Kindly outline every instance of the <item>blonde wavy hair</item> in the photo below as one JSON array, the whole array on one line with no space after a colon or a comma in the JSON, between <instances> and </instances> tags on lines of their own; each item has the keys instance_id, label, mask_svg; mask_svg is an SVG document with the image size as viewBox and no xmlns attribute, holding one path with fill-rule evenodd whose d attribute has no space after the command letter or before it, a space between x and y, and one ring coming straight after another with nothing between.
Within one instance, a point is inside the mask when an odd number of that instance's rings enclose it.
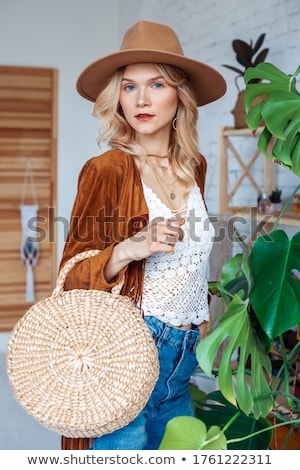
<instances>
[{"instance_id":1,"label":"blonde wavy hair","mask_svg":"<svg viewBox=\"0 0 300 470\"><path fill-rule=\"evenodd\" d=\"M198 150L198 136L197 127L198 111L195 99L189 84L188 78L184 72L172 65L154 64L169 85L176 88L178 93L178 107L176 115L175 130L172 126L170 137L169 154L170 163L180 182L185 186L187 191L192 187L195 181L194 174L194 169L203 157ZM97 98L94 107L93 116L100 121L100 126L98 140L98 144L101 148L101 143L106 141L111 148L119 149L138 158L146 157L144 149L135 141L135 132L124 117L119 102L119 96L122 77L125 67L122 67L115 72L111 78L108 84L102 91Z\"/></svg>"}]
</instances>

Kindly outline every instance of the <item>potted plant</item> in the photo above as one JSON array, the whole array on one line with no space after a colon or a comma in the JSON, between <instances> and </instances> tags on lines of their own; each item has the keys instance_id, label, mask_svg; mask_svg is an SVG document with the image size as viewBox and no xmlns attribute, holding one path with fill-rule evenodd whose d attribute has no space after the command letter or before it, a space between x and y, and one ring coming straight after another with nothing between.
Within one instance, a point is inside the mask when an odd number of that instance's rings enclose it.
<instances>
[{"instance_id":1,"label":"potted plant","mask_svg":"<svg viewBox=\"0 0 300 470\"><path fill-rule=\"evenodd\" d=\"M282 207L282 201L281 196L282 192L279 188L275 188L269 196L269 199L271 203L271 212L273 212L280 211Z\"/></svg>"},{"instance_id":2,"label":"potted plant","mask_svg":"<svg viewBox=\"0 0 300 470\"><path fill-rule=\"evenodd\" d=\"M241 90L238 84L239 78L244 78L246 70L250 67L255 67L258 63L264 62L269 51L268 47L260 50L267 34L263 33L258 38L254 44L252 40L248 43L240 39L236 39L232 41L232 47L236 55L236 59L239 65L239 67L223 64L223 66L236 73L235 84L238 90L238 94L234 109L231 111L234 117L235 128L246 128L246 116L244 102L244 90Z\"/></svg>"},{"instance_id":3,"label":"potted plant","mask_svg":"<svg viewBox=\"0 0 300 470\"><path fill-rule=\"evenodd\" d=\"M300 426L299 367L300 355L300 231L291 238L282 230L277 230L278 224L289 203L300 188L300 183L285 203L272 229L268 234L259 237L248 246L239 239L243 250L224 264L220 280L209 284L211 293L220 297L226 307L224 313L214 320L210 334L199 343L197 350L198 361L201 368L207 375L217 375L219 392L207 397L218 402L213 409L210 404L210 414L203 411L204 398L195 400L196 418L179 417L169 422L161 445L161 449L225 449L248 440L247 448L267 448L271 445L270 429L275 430L287 425L288 435L299 432ZM286 75L271 64L261 63L255 67L247 69L245 76L245 102L247 113L247 124L254 133L263 117L265 126L258 143L261 152L300 177L300 95L296 87L296 77L300 72L300 65L292 76ZM238 348L239 354L237 370L231 370L230 359ZM294 343L288 348L284 337L290 330L294 332ZM214 367L215 359L221 345L224 349L218 369ZM274 345L280 353L280 362L274 371ZM255 437L266 435L266 441L257 444ZM251 108L254 100L263 94L262 101ZM231 433L240 420L245 424ZM246 417L253 421L245 421Z\"/></svg>"},{"instance_id":4,"label":"potted plant","mask_svg":"<svg viewBox=\"0 0 300 470\"><path fill-rule=\"evenodd\" d=\"M270 431L285 426L289 435L296 431L300 440L300 396L295 394L290 372L300 362L300 343L298 339L291 350L287 350L283 337L285 333L300 323L300 231L289 241L284 232L276 230L266 236L261 236L243 253L237 255L224 264L220 281L210 283L210 291L224 300L227 308L220 318L216 318L211 333L198 345L197 354L200 367L208 375L216 375L220 392L211 392L207 397L195 400L195 418L179 417L174 419L169 423L160 449L269 449L272 436ZM281 362L276 373L273 368L272 357L275 342L279 343ZM232 371L230 361L237 347L240 351L237 369ZM227 340L218 369L213 365L219 349ZM298 272L299 276L291 274L294 269ZM217 403L213 405L209 404L210 399ZM283 400L285 405L283 413L282 409Z\"/></svg>"}]
</instances>

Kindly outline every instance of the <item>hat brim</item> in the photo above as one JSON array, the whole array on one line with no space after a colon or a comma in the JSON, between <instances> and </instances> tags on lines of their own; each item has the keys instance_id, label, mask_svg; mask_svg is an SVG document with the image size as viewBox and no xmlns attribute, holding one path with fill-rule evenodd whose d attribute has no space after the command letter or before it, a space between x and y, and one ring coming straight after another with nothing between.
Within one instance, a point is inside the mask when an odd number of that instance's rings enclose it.
<instances>
[{"instance_id":1,"label":"hat brim","mask_svg":"<svg viewBox=\"0 0 300 470\"><path fill-rule=\"evenodd\" d=\"M124 50L106 56L92 63L81 73L77 81L76 87L79 94L88 100L94 102L99 94L104 88L112 75L118 68L136 63L161 63L175 66L181 69L188 75L191 86L196 98L197 106L202 106L212 102L222 97L226 91L226 83L222 75L216 70L210 66L204 63L181 55L162 52L155 50Z\"/></svg>"}]
</instances>

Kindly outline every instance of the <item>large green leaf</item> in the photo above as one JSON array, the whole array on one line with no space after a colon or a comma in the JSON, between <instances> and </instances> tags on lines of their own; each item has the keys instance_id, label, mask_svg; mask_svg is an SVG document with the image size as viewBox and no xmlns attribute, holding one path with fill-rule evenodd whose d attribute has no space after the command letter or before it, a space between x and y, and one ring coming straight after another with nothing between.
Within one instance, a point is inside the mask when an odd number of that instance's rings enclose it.
<instances>
[{"instance_id":1,"label":"large green leaf","mask_svg":"<svg viewBox=\"0 0 300 470\"><path fill-rule=\"evenodd\" d=\"M287 168L291 168L293 164L292 160L294 145L295 140L293 134L293 128L295 128L295 124L292 120L287 126L285 133L291 136L287 139L277 139L273 148L272 152L272 156L274 161L280 160L281 164ZM296 134L298 131L298 123L296 123L296 127L295 132ZM269 145L270 140L265 144ZM266 148L265 152L268 152L268 148ZM272 133L270 137L271 140Z\"/></svg>"},{"instance_id":2,"label":"large green leaf","mask_svg":"<svg viewBox=\"0 0 300 470\"><path fill-rule=\"evenodd\" d=\"M291 171L295 174L298 175L300 175L300 138L296 138L298 139L295 139L294 146L291 157L292 159ZM274 151L274 153L276 159L276 154Z\"/></svg>"},{"instance_id":3,"label":"large green leaf","mask_svg":"<svg viewBox=\"0 0 300 470\"><path fill-rule=\"evenodd\" d=\"M244 98L247 115L247 124L250 129L254 131L261 125L261 119L264 120L265 128L258 141L258 146L262 153L267 156L271 154L273 160L281 164L300 177L300 95L295 86L295 78L300 72L300 66L292 76L286 75L272 64L266 63L260 63L256 67L247 69L245 76L246 88ZM250 83L253 78L261 80L261 83Z\"/></svg>"},{"instance_id":4,"label":"large green leaf","mask_svg":"<svg viewBox=\"0 0 300 470\"><path fill-rule=\"evenodd\" d=\"M249 270L247 266L248 261L248 257L242 254L243 253L238 253L233 257L225 262L222 268L221 278L219 282L213 287L218 288L219 294L224 300L228 304L236 293L242 298L247 299L251 283L251 280L249 274Z\"/></svg>"},{"instance_id":5,"label":"large green leaf","mask_svg":"<svg viewBox=\"0 0 300 470\"><path fill-rule=\"evenodd\" d=\"M273 406L273 400L269 394L270 390L268 382L268 377L271 373L271 362L252 327L248 313L248 301L242 299L236 294L224 313L221 317L217 328L208 335L204 340L200 341L196 352L199 365L206 374L211 376L213 374L214 364L220 345L224 346L219 366L218 383L220 389L225 398L234 405L238 405L243 412L247 415L252 411L256 419L260 416L267 416ZM240 355L236 377L233 376L230 366L231 355L239 348ZM251 361L251 374L249 377L250 386L245 380L246 368L246 363L250 357Z\"/></svg>"},{"instance_id":6,"label":"large green leaf","mask_svg":"<svg viewBox=\"0 0 300 470\"><path fill-rule=\"evenodd\" d=\"M254 278L254 282L252 290L250 294L250 300L256 315L264 330L270 339L273 339L289 329L300 323L300 284L294 273L300 272L300 232L296 233L290 240L284 231L276 230L265 236L258 238L253 245L250 260L251 269Z\"/></svg>"},{"instance_id":7,"label":"large green leaf","mask_svg":"<svg viewBox=\"0 0 300 470\"><path fill-rule=\"evenodd\" d=\"M197 399L195 405L195 416L199 419L204 422L207 428L217 425L222 429L226 425L237 412L237 409L223 397L220 391L215 391L206 395L205 399ZM224 432L227 441L234 439L242 438L256 432L270 427L270 422L264 418L260 418L257 420L251 415L248 416L241 412L239 415ZM266 432L250 437L246 440L232 443L228 442L226 447L230 450L251 450L268 449L272 436L272 432L269 428Z\"/></svg>"},{"instance_id":8,"label":"large green leaf","mask_svg":"<svg viewBox=\"0 0 300 470\"><path fill-rule=\"evenodd\" d=\"M210 292L223 298L227 305L230 303L235 294L238 294L241 299L246 300L249 296L252 284L252 275L249 260L249 253L238 253L232 258L226 261L223 266L220 281L217 283L214 282ZM266 353L269 353L272 347L271 342L262 328L254 313L250 305L249 312L252 327L255 331L255 334L258 338Z\"/></svg>"},{"instance_id":9,"label":"large green leaf","mask_svg":"<svg viewBox=\"0 0 300 470\"><path fill-rule=\"evenodd\" d=\"M206 443L203 445L202 450L226 450L227 448L227 443L226 438L224 434L221 430L219 426L211 426L208 430L207 434Z\"/></svg>"},{"instance_id":10,"label":"large green leaf","mask_svg":"<svg viewBox=\"0 0 300 470\"><path fill-rule=\"evenodd\" d=\"M211 450L219 450L226 449L226 439L220 428L216 426L214 426L207 431L206 425L197 418L188 416L180 416L172 419L167 423L166 430L160 445L159 450L198 450L202 449Z\"/></svg>"},{"instance_id":11,"label":"large green leaf","mask_svg":"<svg viewBox=\"0 0 300 470\"><path fill-rule=\"evenodd\" d=\"M258 449L268 449L272 434L269 421L262 418L255 420L253 416L247 416L239 411L225 399L219 391L215 391L194 402L195 408L195 417L185 416L176 417L172 419L167 423L166 430L159 448L161 450L216 450L235 449L239 450ZM230 443L231 439L235 441ZM209 402L213 399L213 403ZM265 432L260 432L265 429Z\"/></svg>"},{"instance_id":12,"label":"large green leaf","mask_svg":"<svg viewBox=\"0 0 300 470\"><path fill-rule=\"evenodd\" d=\"M292 137L295 137L300 128L300 95L294 93L290 93L286 91L279 91L275 93L271 93L267 99L262 103L261 112L263 118L268 128L272 135L280 139L287 140ZM289 133L286 129L289 124L293 124L289 126ZM274 113L276 113L276 119L274 119Z\"/></svg>"},{"instance_id":13,"label":"large green leaf","mask_svg":"<svg viewBox=\"0 0 300 470\"><path fill-rule=\"evenodd\" d=\"M270 151L268 147L271 141L272 136L277 138L273 141L272 152L272 159L287 167L296 174L300 176L300 150L299 146L300 138L300 95L293 94L286 92L272 93L261 106L261 113L270 134L265 146L261 147L261 141L259 138L258 145L261 151L267 156ZM251 110L248 116L250 118Z\"/></svg>"},{"instance_id":14,"label":"large green leaf","mask_svg":"<svg viewBox=\"0 0 300 470\"><path fill-rule=\"evenodd\" d=\"M246 110L248 112L254 100L263 95L269 94L273 92L282 91L290 91L293 93L297 93L292 77L287 75L271 63L263 62L254 67L250 67L245 71L244 80L246 84L245 94L244 98ZM257 83L251 83L252 79L257 80L261 80ZM268 82L263 82L264 79Z\"/></svg>"}]
</instances>

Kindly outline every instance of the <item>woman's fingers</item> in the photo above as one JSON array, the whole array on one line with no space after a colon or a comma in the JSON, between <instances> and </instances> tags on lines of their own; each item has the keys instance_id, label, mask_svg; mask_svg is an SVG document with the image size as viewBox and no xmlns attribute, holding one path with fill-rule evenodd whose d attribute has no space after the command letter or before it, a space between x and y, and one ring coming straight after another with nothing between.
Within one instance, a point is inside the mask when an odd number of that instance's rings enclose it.
<instances>
[{"instance_id":1,"label":"woman's fingers","mask_svg":"<svg viewBox=\"0 0 300 470\"><path fill-rule=\"evenodd\" d=\"M181 225L184 223L184 219L179 219L175 218L173 219L162 219L154 221L153 220L153 224L154 234L156 230L156 239L163 245L170 245L173 249L177 240L182 240L184 235ZM162 247L161 251L173 252L163 247Z\"/></svg>"},{"instance_id":2,"label":"woman's fingers","mask_svg":"<svg viewBox=\"0 0 300 470\"><path fill-rule=\"evenodd\" d=\"M177 239L177 237L179 241L182 241L184 237L184 233L181 227L185 222L185 219L183 218L178 218L174 217L174 218L167 219L166 223L167 229L171 231L171 236L175 237L175 243Z\"/></svg>"},{"instance_id":3,"label":"woman's fingers","mask_svg":"<svg viewBox=\"0 0 300 470\"><path fill-rule=\"evenodd\" d=\"M181 227L186 220L177 218L171 219L167 219L158 217L154 219L145 227L128 241L130 241L132 255L133 259L139 259L146 258L157 252L164 252L172 254L177 240L183 240L183 231Z\"/></svg>"}]
</instances>

